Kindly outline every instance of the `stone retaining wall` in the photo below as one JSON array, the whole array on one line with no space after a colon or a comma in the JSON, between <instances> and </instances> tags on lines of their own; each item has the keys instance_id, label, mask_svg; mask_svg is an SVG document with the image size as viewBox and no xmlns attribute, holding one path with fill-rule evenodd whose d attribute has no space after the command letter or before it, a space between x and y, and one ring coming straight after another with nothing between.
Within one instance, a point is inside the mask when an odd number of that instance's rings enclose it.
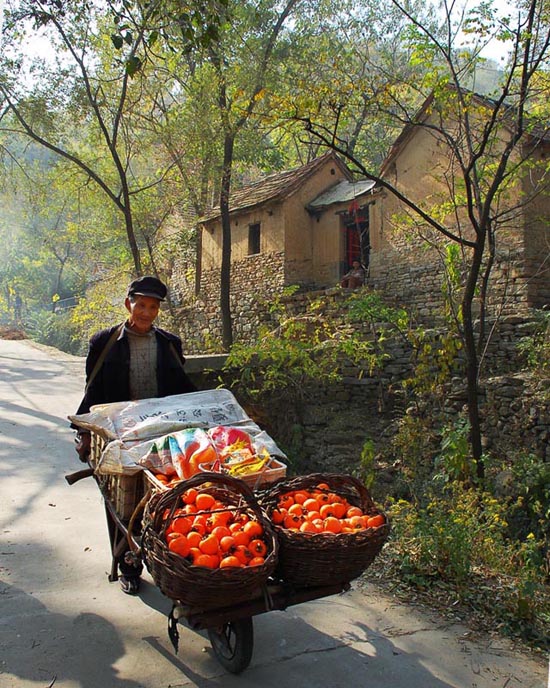
<instances>
[{"instance_id":1,"label":"stone retaining wall","mask_svg":"<svg viewBox=\"0 0 550 688\"><path fill-rule=\"evenodd\" d=\"M371 377L357 378L358 370L348 364L343 370L344 379L341 385L304 390L304 400L297 407L291 399L264 398L261 408L249 408L250 414L288 451L291 463L297 472L320 470L354 470L360 461L363 445L368 438L380 449L393 431L395 420L404 414L408 404L401 383L413 370L413 352L402 337L388 343L389 357L382 369ZM500 317L487 322L487 331L492 334L481 360L482 385L481 396L485 445L493 451L507 455L510 450L536 454L549 461L550 407L544 396L528 384L529 376L518 375L524 364L518 345L523 338L532 334L535 326L531 312L511 296L508 306ZM351 292L337 288L297 293L292 296L281 296L284 284L283 254L252 256L232 267L232 307L235 341L252 342L261 324L275 326L276 322L269 309L277 298L283 303L289 315L300 315L313 300L327 317L341 318L341 305ZM432 327L445 326L441 316L440 279L435 273L412 267L406 274L390 273L376 281L389 305L409 307L415 322ZM201 292L197 297L188 295L179 313L187 354L221 349L216 344L221 338L221 321L219 317L219 278L214 273L203 276ZM458 378L447 395L444 409L434 407L433 414L446 414L454 419L466 402L462 381ZM234 390L237 398L246 398L245 391L239 389L239 371L225 377L226 387L236 382ZM377 325L357 323L356 327L368 338ZM200 383L214 386L220 383L217 372ZM396 293L404 294L409 289L410 298L397 301ZM258 285L253 294L244 286ZM430 295L420 299L420 292Z\"/></svg>"},{"instance_id":2,"label":"stone retaining wall","mask_svg":"<svg viewBox=\"0 0 550 688\"><path fill-rule=\"evenodd\" d=\"M282 291L284 286L284 253L275 253L249 256L244 260L233 263L231 269L231 291L230 302L233 325L234 342L250 342L254 340L261 324L274 322L268 308ZM180 334L184 342L187 354L201 354L207 351L221 351L222 327L220 308L220 274L217 269L201 275L201 286L199 294L195 295L193 283L179 284L181 306L177 308L176 313Z\"/></svg>"}]
</instances>

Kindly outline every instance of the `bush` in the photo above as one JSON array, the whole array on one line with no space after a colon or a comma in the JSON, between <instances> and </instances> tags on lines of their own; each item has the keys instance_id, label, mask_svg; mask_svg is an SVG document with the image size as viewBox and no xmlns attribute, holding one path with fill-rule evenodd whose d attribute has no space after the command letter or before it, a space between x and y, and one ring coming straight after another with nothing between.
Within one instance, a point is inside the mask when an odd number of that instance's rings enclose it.
<instances>
[{"instance_id":1,"label":"bush","mask_svg":"<svg viewBox=\"0 0 550 688\"><path fill-rule=\"evenodd\" d=\"M25 322L25 331L30 338L38 342L58 349L65 352L75 355L81 355L81 342L78 328L73 324L70 311L66 310L53 313L50 311L35 311L29 315Z\"/></svg>"},{"instance_id":2,"label":"bush","mask_svg":"<svg viewBox=\"0 0 550 688\"><path fill-rule=\"evenodd\" d=\"M504 631L533 640L544 647L547 642L550 628L550 596L547 582L542 543L531 533L522 539L513 539L508 536L507 506L488 493L464 488L460 483L452 483L444 496L434 497L424 506L403 500L391 501L388 510L392 525L392 537L385 554L386 562L395 575L410 585L421 588L429 588L439 581L450 585L458 601L471 605Z\"/></svg>"}]
</instances>

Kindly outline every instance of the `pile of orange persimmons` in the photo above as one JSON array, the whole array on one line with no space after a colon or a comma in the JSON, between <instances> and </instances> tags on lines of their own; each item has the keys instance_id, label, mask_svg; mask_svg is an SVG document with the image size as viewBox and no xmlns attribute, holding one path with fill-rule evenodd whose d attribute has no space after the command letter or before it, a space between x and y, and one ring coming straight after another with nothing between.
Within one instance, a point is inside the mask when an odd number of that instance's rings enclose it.
<instances>
[{"instance_id":1,"label":"pile of orange persimmons","mask_svg":"<svg viewBox=\"0 0 550 688\"><path fill-rule=\"evenodd\" d=\"M268 547L264 533L264 527L253 514L241 509L225 504L207 491L200 491L192 487L181 494L181 506L173 510L167 509L163 517L170 520L165 529L166 542L170 551L187 559L191 564L213 569L231 567L259 566L263 564L268 553Z\"/></svg>"},{"instance_id":2,"label":"pile of orange persimmons","mask_svg":"<svg viewBox=\"0 0 550 688\"><path fill-rule=\"evenodd\" d=\"M276 525L291 530L299 531L303 533L330 533L334 534L345 533L351 533L366 529L379 527L385 523L385 517L378 513L365 514L360 507L350 504L346 498L332 491L327 483L321 483L311 489L300 489L287 492L280 495L275 506L270 515L272 522Z\"/></svg>"}]
</instances>

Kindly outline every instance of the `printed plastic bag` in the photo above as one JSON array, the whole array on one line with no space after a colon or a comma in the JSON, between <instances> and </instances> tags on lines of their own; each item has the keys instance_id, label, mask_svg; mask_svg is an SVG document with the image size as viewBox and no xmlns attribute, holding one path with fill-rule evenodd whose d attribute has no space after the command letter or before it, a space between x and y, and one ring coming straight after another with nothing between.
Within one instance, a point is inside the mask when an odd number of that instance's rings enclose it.
<instances>
[{"instance_id":1,"label":"printed plastic bag","mask_svg":"<svg viewBox=\"0 0 550 688\"><path fill-rule=\"evenodd\" d=\"M186 479L199 472L201 463L214 463L217 458L217 452L213 444L205 431L199 428L190 428L163 437L153 444L150 450L139 462L142 466L169 475L175 472L180 479Z\"/></svg>"}]
</instances>

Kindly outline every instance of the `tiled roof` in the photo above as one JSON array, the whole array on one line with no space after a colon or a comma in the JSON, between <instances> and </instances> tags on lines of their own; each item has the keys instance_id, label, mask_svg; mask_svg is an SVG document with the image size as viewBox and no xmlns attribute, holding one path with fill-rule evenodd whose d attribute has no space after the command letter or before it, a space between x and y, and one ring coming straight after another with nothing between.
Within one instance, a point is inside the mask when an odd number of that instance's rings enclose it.
<instances>
[{"instance_id":1,"label":"tiled roof","mask_svg":"<svg viewBox=\"0 0 550 688\"><path fill-rule=\"evenodd\" d=\"M243 188L232 191L230 198L230 212L233 214L247 210L270 201L280 200L290 195L295 191L320 168L332 159L345 173L349 178L350 174L346 167L333 152L329 152L305 165L283 172L271 174L256 182ZM210 221L220 216L220 206L214 206L198 221L204 223Z\"/></svg>"},{"instance_id":2,"label":"tiled roof","mask_svg":"<svg viewBox=\"0 0 550 688\"><path fill-rule=\"evenodd\" d=\"M335 203L339 203L351 201L356 198L372 190L375 185L374 181L366 179L354 181L343 180L333 186L329 189L321 193L308 204L308 208L312 210L319 210Z\"/></svg>"}]
</instances>

